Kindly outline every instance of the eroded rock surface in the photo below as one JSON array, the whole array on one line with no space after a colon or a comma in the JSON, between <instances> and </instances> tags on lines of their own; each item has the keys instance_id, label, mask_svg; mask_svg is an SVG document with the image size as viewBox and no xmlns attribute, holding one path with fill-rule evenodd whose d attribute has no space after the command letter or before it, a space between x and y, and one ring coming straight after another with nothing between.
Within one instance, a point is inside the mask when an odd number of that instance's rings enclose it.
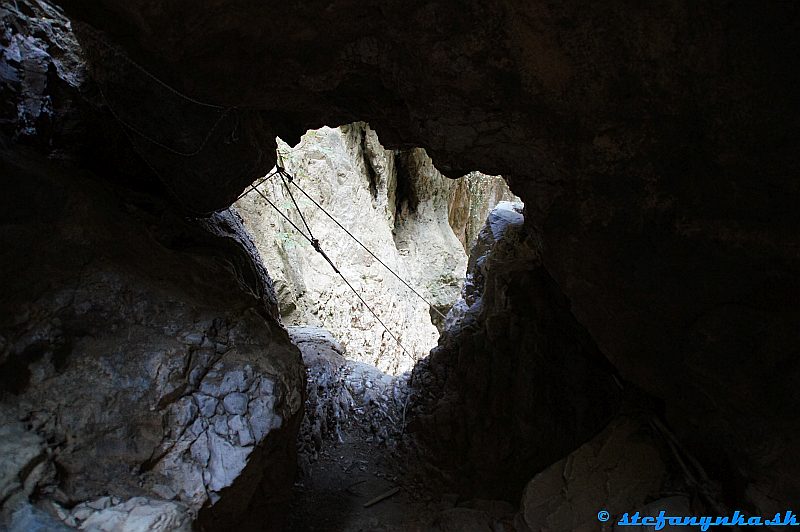
<instances>
[{"instance_id":1,"label":"eroded rock surface","mask_svg":"<svg viewBox=\"0 0 800 532\"><path fill-rule=\"evenodd\" d=\"M277 309L270 281L237 214L227 211L201 221L176 217L158 205L136 203L77 173L67 173L29 154L3 152L3 173L46 194L19 193L13 200L28 205L29 217L4 218L0 231L3 249L26 250L20 254L4 254L1 264L3 279L14 279L13 289L5 291L0 312L2 347L2 431L8 432L2 468L23 472L3 474L4 509L12 513L21 500L8 498L19 491L44 510L59 511L70 525L107 530L139 530L146 523L161 523L153 529L168 530L193 523L239 522L257 493L256 516L267 524L277 516L294 474L294 437L302 414L303 380L300 356L277 320ZM76 516L60 509L110 495L118 501L90 512L88 505Z\"/></svg>"},{"instance_id":2,"label":"eroded rock surface","mask_svg":"<svg viewBox=\"0 0 800 532\"><path fill-rule=\"evenodd\" d=\"M468 254L476 242L478 235L491 211L500 201L521 202L510 190L503 176L487 176L478 172L472 172L457 180L452 189L449 213L449 219L451 227Z\"/></svg>"}]
</instances>

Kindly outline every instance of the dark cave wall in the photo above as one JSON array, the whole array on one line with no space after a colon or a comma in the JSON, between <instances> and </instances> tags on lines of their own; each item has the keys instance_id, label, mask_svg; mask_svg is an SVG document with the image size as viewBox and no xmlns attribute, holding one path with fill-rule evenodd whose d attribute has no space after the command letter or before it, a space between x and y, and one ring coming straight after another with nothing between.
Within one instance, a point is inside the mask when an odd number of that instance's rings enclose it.
<instances>
[{"instance_id":1,"label":"dark cave wall","mask_svg":"<svg viewBox=\"0 0 800 532\"><path fill-rule=\"evenodd\" d=\"M4 212L13 212L12 201L26 205L25 214L0 223L1 271L7 282L0 305L0 427L18 425L39 439L31 466L13 469L22 449L15 449L16 434L5 440L3 482L4 488L0 524L8 525L8 514L24 505L21 494L46 508L51 500L65 508L111 495L122 500L143 496L151 507L168 501L184 519L236 523L243 518L257 519L267 530L282 519L294 475L295 434L302 415L304 376L300 355L280 323L270 281L239 218L227 210L203 221L179 216L162 203L142 203L81 172L65 170L32 151L4 146L0 152L0 171L28 187L1 201ZM7 490L7 481L18 476L23 485ZM241 511L252 503L252 514Z\"/></svg>"},{"instance_id":2,"label":"dark cave wall","mask_svg":"<svg viewBox=\"0 0 800 532\"><path fill-rule=\"evenodd\" d=\"M416 366L412 378L414 388L411 429L423 445L423 454L433 459L443 472L449 490L473 497L518 501L526 483L535 475L599 433L620 409L623 394L614 370L570 312L569 303L541 265L537 239L526 230L522 215L508 209L497 208L491 212L472 249L462 299L448 318L448 325L430 356Z\"/></svg>"},{"instance_id":3,"label":"dark cave wall","mask_svg":"<svg viewBox=\"0 0 800 532\"><path fill-rule=\"evenodd\" d=\"M226 209L205 218L190 217L169 202L141 161L126 166L131 154L113 119L98 104L96 89L85 75L83 56L63 15L47 4L23 1L0 8L3 24L0 93L12 103L0 122L0 272L3 284L0 300L0 525L3 530L57 529L45 512L56 514L69 525L95 529L144 529L150 525L185 531L196 520L208 530L239 525L252 529L274 529L283 518L295 471L295 439L301 417L305 379L301 356L280 323L272 283L238 214ZM86 161L99 138L99 157ZM103 138L100 132L114 126L118 134ZM17 522L19 515L32 515L31 521Z\"/></svg>"},{"instance_id":4,"label":"dark cave wall","mask_svg":"<svg viewBox=\"0 0 800 532\"><path fill-rule=\"evenodd\" d=\"M187 95L225 106L239 106L240 122L221 120L208 158L216 162L209 173L197 161L182 162L144 139L133 144L199 210L223 207L249 182L272 164L270 145L259 153L259 142L276 134L291 141L307 128L367 120L388 147L424 146L440 169L454 177L473 169L506 176L515 192L527 203L526 223L541 245L541 265L570 304L571 312L622 377L664 401L668 422L737 500L769 513L800 497L796 456L800 430L795 422L800 288L798 160L798 34L800 7L793 3L656 1L642 5L620 2L591 6L575 1L552 4L537 1L443 2L311 2L275 10L243 0L171 1L107 0L90 7L74 0L62 0L72 17L90 24L140 64ZM215 114L152 95L156 89L113 56L99 52L93 70L109 98L161 140L183 131L186 151L208 135ZM137 77L145 98L120 95L119 81ZM91 30L77 28L80 41L91 42Z\"/></svg>"}]
</instances>

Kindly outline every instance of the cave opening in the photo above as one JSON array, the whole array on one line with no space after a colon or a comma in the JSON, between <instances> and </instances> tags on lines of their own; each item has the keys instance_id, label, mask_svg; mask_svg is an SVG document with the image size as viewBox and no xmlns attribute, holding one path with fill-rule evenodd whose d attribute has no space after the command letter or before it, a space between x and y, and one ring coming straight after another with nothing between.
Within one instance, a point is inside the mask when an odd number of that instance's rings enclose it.
<instances>
[{"instance_id":1,"label":"cave opening","mask_svg":"<svg viewBox=\"0 0 800 532\"><path fill-rule=\"evenodd\" d=\"M256 181L254 193L242 196L235 204L273 280L279 311L293 342L300 348L307 373L306 413L298 435L298 474L290 518L292 530L365 530L379 522L392 526L409 526L442 500L454 502L456 495L427 463L406 428L417 402L413 395L429 395L424 377L414 385L411 375L436 345L445 329L454 329L478 297L478 267L468 268L471 249L484 257L507 225L521 224L523 205L501 177L474 172L454 180L441 175L423 149L387 150L380 143L377 133L364 123L308 131L294 147L277 138L278 163L288 174ZM307 229L336 267L336 271L301 234Z\"/></svg>"},{"instance_id":2,"label":"cave opening","mask_svg":"<svg viewBox=\"0 0 800 532\"><path fill-rule=\"evenodd\" d=\"M430 516L437 530L589 530L612 527L622 515L729 516L736 508L758 517L787 511L800 497L797 424L799 319L798 180L796 85L800 5L685 3L589 6L581 2L476 2L314 3L266 9L258 1L156 2L149 0L16 0L0 6L0 170L4 189L0 200L0 529L19 530L278 530L288 508L295 528L389 530L393 524ZM394 296L396 285L352 243L325 248L355 271L351 281L378 303L413 356L407 356L339 282L320 286L330 267L280 222L259 228L245 201L229 207L248 184L275 164L274 137L298 173L319 177L317 191L339 220L363 223L372 242L434 305ZM470 240L456 181L445 202L425 153L450 177L478 168L504 177L528 207L493 209L467 262L446 251ZM337 129L337 147L324 138L307 154L293 146L304 130L367 119L390 153L360 124ZM268 273L254 240L276 257ZM326 247L336 228L325 223L317 234ZM294 202L263 184L289 213ZM301 478L295 488L299 436Z\"/></svg>"}]
</instances>

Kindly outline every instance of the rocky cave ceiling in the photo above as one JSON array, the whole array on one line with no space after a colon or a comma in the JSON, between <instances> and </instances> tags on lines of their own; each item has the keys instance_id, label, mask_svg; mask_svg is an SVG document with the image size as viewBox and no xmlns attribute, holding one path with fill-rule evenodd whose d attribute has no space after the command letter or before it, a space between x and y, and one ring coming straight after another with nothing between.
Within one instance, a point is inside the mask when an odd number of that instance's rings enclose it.
<instances>
[{"instance_id":1,"label":"rocky cave ceiling","mask_svg":"<svg viewBox=\"0 0 800 532\"><path fill-rule=\"evenodd\" d=\"M756 501L800 500L797 410L800 281L798 125L798 34L800 5L785 3L698 3L687 1L597 4L516 0L476 2L313 2L269 8L249 0L105 0L90 6L76 0L62 0L86 53L93 76L118 112L137 121L156 139L171 137L175 126L187 136L184 150L211 136L200 158L181 157L138 138L137 146L192 209L204 211L227 206L253 180L274 164L272 143L276 134L292 142L309 127L368 121L388 147L424 146L438 167L452 178L475 169L504 176L526 205L526 221L540 241L542 264L571 304L572 312L623 378L663 401L666 415L682 439L719 475ZM181 93L234 110L214 128L216 113L165 93L131 63L97 40L99 36ZM124 95L125 85L140 89Z\"/></svg>"}]
</instances>

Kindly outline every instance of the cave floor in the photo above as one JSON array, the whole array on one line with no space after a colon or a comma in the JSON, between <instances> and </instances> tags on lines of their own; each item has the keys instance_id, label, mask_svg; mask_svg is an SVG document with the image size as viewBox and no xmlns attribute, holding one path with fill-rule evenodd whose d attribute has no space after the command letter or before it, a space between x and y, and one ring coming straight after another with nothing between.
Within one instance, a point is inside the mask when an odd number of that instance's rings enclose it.
<instances>
[{"instance_id":1,"label":"cave floor","mask_svg":"<svg viewBox=\"0 0 800 532\"><path fill-rule=\"evenodd\" d=\"M332 443L319 455L319 459L308 467L304 480L295 483L289 530L296 531L345 531L349 532L366 531L407 531L438 530L432 525L438 506L435 494L428 492L416 482L410 479L410 471L401 465L401 457L394 450L366 441L362 432L356 430L343 432L343 442ZM378 496L391 491L399 487L397 493L367 508L362 505Z\"/></svg>"},{"instance_id":2,"label":"cave floor","mask_svg":"<svg viewBox=\"0 0 800 532\"><path fill-rule=\"evenodd\" d=\"M289 332L302 353L308 379L305 415L298 436L298 477L293 490L287 529L296 532L362 532L436 531L485 532L512 530L509 518L516 510L509 502L471 499L456 494L459 484L433 465L413 434L406 431L408 408L411 393L409 372L396 376L384 374L375 366L346 358L341 348L326 330L308 327L290 327ZM365 504L382 495L387 497L365 508ZM424 388L414 388L413 395L426 393Z\"/></svg>"}]
</instances>

